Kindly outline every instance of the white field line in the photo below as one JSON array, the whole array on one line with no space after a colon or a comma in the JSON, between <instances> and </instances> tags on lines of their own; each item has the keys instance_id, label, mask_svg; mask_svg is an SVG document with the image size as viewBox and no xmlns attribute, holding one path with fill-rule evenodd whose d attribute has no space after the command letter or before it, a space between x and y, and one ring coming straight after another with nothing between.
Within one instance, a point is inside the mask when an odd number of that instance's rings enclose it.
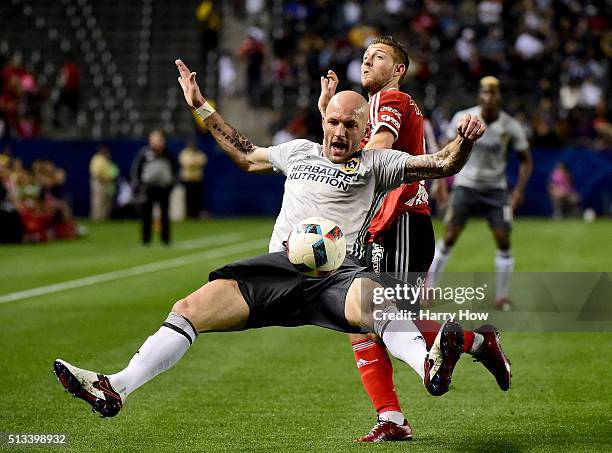
<instances>
[{"instance_id":1,"label":"white field line","mask_svg":"<svg viewBox=\"0 0 612 453\"><path fill-rule=\"evenodd\" d=\"M186 250L191 250L210 246L227 244L227 243L240 241L244 239L244 235L236 232L232 233L228 233L196 239L182 241L174 243L171 249Z\"/></svg>"},{"instance_id":2,"label":"white field line","mask_svg":"<svg viewBox=\"0 0 612 453\"><path fill-rule=\"evenodd\" d=\"M182 266L204 260L219 258L253 250L260 248L268 243L269 239L264 238L252 240L179 257L136 266L116 271L108 272L77 279L16 292L0 295L0 304L34 297L97 284L129 277L141 275Z\"/></svg>"}]
</instances>

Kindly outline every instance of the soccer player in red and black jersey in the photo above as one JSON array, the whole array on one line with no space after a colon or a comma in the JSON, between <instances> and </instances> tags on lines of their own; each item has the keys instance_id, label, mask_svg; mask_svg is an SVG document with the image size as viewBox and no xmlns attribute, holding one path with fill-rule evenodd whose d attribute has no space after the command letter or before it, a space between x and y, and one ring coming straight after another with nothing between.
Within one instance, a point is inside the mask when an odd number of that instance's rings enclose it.
<instances>
[{"instance_id":1,"label":"soccer player in red and black jersey","mask_svg":"<svg viewBox=\"0 0 612 453\"><path fill-rule=\"evenodd\" d=\"M357 253L377 272L407 273L425 276L434 257L435 243L426 188L422 182L406 184L376 200L358 240L365 247ZM391 36L380 36L373 40L364 53L361 69L361 82L369 97L369 124L361 144L363 149L396 149L416 155L425 154L424 119L418 106L410 95L398 89L405 77L409 62L406 48ZM412 430L401 409L393 381L393 370L387 351L377 338L369 335L349 334L355 358L363 385L378 414L378 420L370 432L357 440L366 442L377 441L411 440ZM474 331L464 331L464 352L471 354L491 371L502 390L508 390L510 383L510 366L499 344L497 331L491 326L484 326ZM319 110L324 111L338 84L338 78L332 70L321 79L321 95L319 101ZM415 321L430 349L441 325L435 321L419 320Z\"/></svg>"}]
</instances>

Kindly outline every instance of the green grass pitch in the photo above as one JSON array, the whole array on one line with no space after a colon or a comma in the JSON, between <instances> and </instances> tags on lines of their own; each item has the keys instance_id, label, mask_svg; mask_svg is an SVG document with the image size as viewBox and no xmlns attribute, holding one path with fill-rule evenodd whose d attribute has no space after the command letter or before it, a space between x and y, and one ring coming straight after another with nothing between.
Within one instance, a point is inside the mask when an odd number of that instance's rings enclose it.
<instances>
[{"instance_id":1,"label":"green grass pitch","mask_svg":"<svg viewBox=\"0 0 612 453\"><path fill-rule=\"evenodd\" d=\"M0 432L67 432L71 451L296 451L411 451L432 452L612 451L612 369L609 358L612 336L608 333L505 333L501 339L513 365L513 386L507 394L499 391L492 377L482 366L466 357L458 363L451 392L439 399L429 396L413 371L395 360L395 379L404 410L414 426L415 437L412 443L361 445L351 441L369 430L376 418L361 385L346 336L314 327L264 329L244 332L201 335L180 363L131 395L121 413L113 419L99 419L84 403L65 394L52 373L52 361L58 356L85 368L111 373L123 367L147 336L158 329L174 301L202 285L210 270L227 262L264 252L273 223L271 219L230 219L174 224L172 248L139 246L137 224L131 222L89 225L89 237L72 242L0 247L0 297L36 288L102 274L107 281L40 294L24 293L21 299L0 303ZM517 271L610 271L612 221L603 219L589 225L578 221L519 220L513 235ZM475 221L470 224L456 248L448 270L492 271L494 245L484 223ZM155 271L129 276L108 273L156 262Z\"/></svg>"}]
</instances>

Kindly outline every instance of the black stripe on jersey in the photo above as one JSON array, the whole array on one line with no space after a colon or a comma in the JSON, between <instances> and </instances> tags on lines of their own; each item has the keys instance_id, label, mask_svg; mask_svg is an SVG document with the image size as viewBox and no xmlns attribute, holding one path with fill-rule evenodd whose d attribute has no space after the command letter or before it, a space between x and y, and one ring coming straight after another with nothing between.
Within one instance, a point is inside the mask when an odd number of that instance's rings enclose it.
<instances>
[{"instance_id":1,"label":"black stripe on jersey","mask_svg":"<svg viewBox=\"0 0 612 453\"><path fill-rule=\"evenodd\" d=\"M366 236L372 219L377 212L381 205L387 192L380 190L376 192L372 203L360 230L357 239L355 243L354 250L356 250L358 258L363 258L363 254L365 251L365 247L360 246L365 244Z\"/></svg>"},{"instance_id":2,"label":"black stripe on jersey","mask_svg":"<svg viewBox=\"0 0 612 453\"><path fill-rule=\"evenodd\" d=\"M363 244L365 241L368 230L372 219L377 212L386 194L385 190L376 192L371 205L363 223L359 231L358 236L358 241Z\"/></svg>"}]
</instances>

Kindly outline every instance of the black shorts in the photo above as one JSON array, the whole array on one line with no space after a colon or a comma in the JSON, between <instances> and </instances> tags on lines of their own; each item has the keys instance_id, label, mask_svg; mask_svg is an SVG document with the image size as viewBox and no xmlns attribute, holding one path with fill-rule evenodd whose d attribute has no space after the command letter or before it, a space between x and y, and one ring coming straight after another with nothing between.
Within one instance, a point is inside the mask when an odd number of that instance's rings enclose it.
<instances>
[{"instance_id":1,"label":"black shorts","mask_svg":"<svg viewBox=\"0 0 612 453\"><path fill-rule=\"evenodd\" d=\"M361 329L351 327L345 317L345 302L347 291L355 278L366 277L378 280L376 275L361 265L355 257L348 255L340 268L331 274L321 277L309 277L300 272L288 259L284 252L276 252L232 263L210 273L209 281L220 279L232 279L237 281L241 292L250 309L249 318L244 329L272 326L292 327L306 325L314 325L344 332L361 333Z\"/></svg>"},{"instance_id":2,"label":"black shorts","mask_svg":"<svg viewBox=\"0 0 612 453\"><path fill-rule=\"evenodd\" d=\"M435 249L435 239L433 227L430 216L425 214L405 213L399 217L391 226L389 230L383 233L378 242L367 245L363 261L364 265L379 273L381 281L386 287L394 287L398 284L420 287L425 280L427 272L433 260ZM403 301L398 300L397 304L400 309L413 310L419 310L419 301Z\"/></svg>"},{"instance_id":3,"label":"black shorts","mask_svg":"<svg viewBox=\"0 0 612 453\"><path fill-rule=\"evenodd\" d=\"M425 214L407 213L401 215L381 237L378 242L367 246L363 264L377 272L385 272L410 273L427 272L433 260L435 249L435 239L433 227L430 216Z\"/></svg>"},{"instance_id":4,"label":"black shorts","mask_svg":"<svg viewBox=\"0 0 612 453\"><path fill-rule=\"evenodd\" d=\"M450 204L445 217L446 223L458 227L463 227L467 222L470 216L482 216L486 218L489 224L492 229L502 229L510 231L512 223L512 210L509 204L509 199L507 191L503 189L493 189L481 190L460 186L455 186L452 191Z\"/></svg>"}]
</instances>

